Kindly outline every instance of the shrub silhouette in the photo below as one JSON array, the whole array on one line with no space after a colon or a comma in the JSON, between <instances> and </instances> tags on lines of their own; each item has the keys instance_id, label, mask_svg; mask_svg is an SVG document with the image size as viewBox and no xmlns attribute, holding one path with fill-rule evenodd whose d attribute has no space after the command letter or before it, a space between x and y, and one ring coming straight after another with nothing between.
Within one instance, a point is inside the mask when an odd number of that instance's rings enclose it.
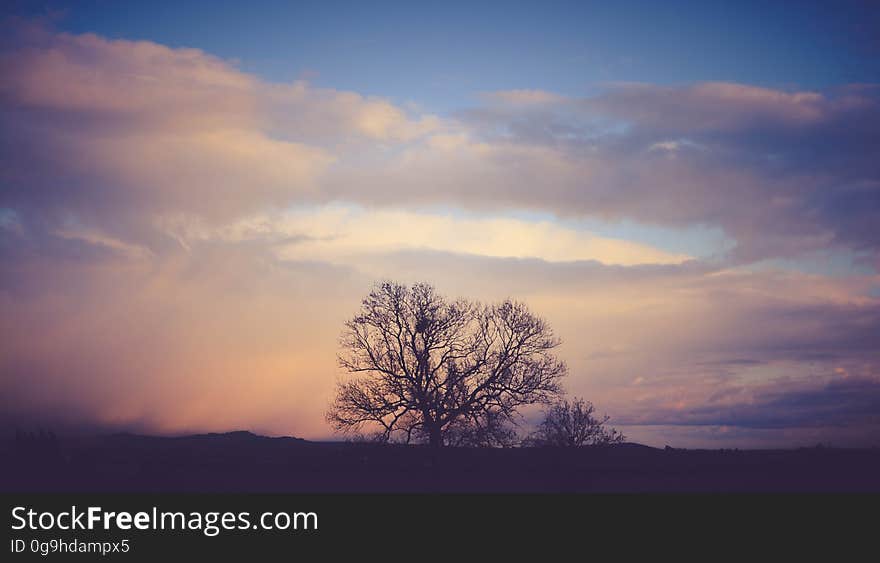
<instances>
[{"instance_id":1,"label":"shrub silhouette","mask_svg":"<svg viewBox=\"0 0 880 563\"><path fill-rule=\"evenodd\" d=\"M601 418L594 416L595 410L593 404L581 398L576 398L571 401L563 400L551 406L545 411L544 416L535 433L525 442L529 445L567 447L577 447L593 445L603 445L620 443L625 440L625 436L614 429L606 426L609 419L607 415Z\"/></svg>"}]
</instances>

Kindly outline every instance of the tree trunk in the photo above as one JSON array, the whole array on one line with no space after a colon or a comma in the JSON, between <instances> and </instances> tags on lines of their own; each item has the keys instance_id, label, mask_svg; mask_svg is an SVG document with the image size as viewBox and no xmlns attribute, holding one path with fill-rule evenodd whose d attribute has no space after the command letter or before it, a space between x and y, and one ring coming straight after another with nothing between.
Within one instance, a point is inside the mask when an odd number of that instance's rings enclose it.
<instances>
[{"instance_id":1,"label":"tree trunk","mask_svg":"<svg viewBox=\"0 0 880 563\"><path fill-rule=\"evenodd\" d=\"M430 429L429 440L429 445L433 448L439 448L443 446L442 429L440 424L433 424Z\"/></svg>"}]
</instances>

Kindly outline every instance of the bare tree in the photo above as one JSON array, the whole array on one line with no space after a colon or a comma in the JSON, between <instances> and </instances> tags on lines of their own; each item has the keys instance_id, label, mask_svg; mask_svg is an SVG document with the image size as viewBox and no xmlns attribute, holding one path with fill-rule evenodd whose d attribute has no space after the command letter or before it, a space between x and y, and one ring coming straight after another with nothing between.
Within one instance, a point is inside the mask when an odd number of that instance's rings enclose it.
<instances>
[{"instance_id":1,"label":"bare tree","mask_svg":"<svg viewBox=\"0 0 880 563\"><path fill-rule=\"evenodd\" d=\"M386 281L377 285L363 301L361 311L346 323L341 342L340 365L355 377L338 384L337 396L326 417L338 432L356 432L372 428L378 439L407 442L424 441L437 448L445 444L476 445L508 445L513 439L511 427L518 408L526 404L549 403L560 396L559 379L566 374L566 366L552 354L560 342L544 320L531 313L524 304L507 300L499 304L485 305L462 299L451 301L437 294L432 285L421 283L410 287Z\"/></svg>"},{"instance_id":2,"label":"bare tree","mask_svg":"<svg viewBox=\"0 0 880 563\"><path fill-rule=\"evenodd\" d=\"M591 445L602 445L620 443L625 440L625 436L613 428L606 427L609 417L598 418L594 416L594 406L589 402L581 398L577 398L572 401L564 400L549 407L544 414L544 418L531 438L527 440L527 444L534 445L543 445L567 447L577 447Z\"/></svg>"},{"instance_id":3,"label":"bare tree","mask_svg":"<svg viewBox=\"0 0 880 563\"><path fill-rule=\"evenodd\" d=\"M490 410L477 419L463 419L449 424L444 434L444 441L447 445L463 447L513 447L518 443L518 439L516 426L507 418L501 414Z\"/></svg>"}]
</instances>

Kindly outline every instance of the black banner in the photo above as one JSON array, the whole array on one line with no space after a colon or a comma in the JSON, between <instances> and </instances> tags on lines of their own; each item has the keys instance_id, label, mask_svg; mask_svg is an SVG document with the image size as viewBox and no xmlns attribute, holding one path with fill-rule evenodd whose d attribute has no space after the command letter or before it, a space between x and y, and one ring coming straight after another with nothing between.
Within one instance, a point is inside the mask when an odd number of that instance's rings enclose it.
<instances>
[{"instance_id":1,"label":"black banner","mask_svg":"<svg viewBox=\"0 0 880 563\"><path fill-rule=\"evenodd\" d=\"M414 560L432 553L458 558L477 553L514 554L526 550L547 553L561 549L575 549L586 557L598 551L623 556L640 552L695 553L709 545L712 551L701 554L712 558L722 551L747 553L758 548L784 551L825 549L837 555L871 545L874 529L873 519L880 497L873 495L475 495L410 494L398 495L228 494L12 494L3 496L6 561L45 559L183 560L222 557L269 559L307 554L331 560L336 555L362 556L368 559Z\"/></svg>"}]
</instances>

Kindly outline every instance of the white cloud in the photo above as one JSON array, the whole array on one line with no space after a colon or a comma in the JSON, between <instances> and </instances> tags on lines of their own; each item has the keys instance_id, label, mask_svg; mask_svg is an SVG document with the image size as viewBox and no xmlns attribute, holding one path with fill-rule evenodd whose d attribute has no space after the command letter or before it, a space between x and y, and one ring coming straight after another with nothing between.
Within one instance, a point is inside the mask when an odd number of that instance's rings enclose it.
<instances>
[{"instance_id":1,"label":"white cloud","mask_svg":"<svg viewBox=\"0 0 880 563\"><path fill-rule=\"evenodd\" d=\"M226 231L227 236L244 237L269 234L302 237L281 249L281 256L288 259L326 261L344 264L359 257L405 250L423 250L491 257L534 258L552 262L594 260L607 264L627 265L644 264L676 264L691 259L688 255L671 253L646 245L625 240L604 237L567 225L549 221L530 221L508 217L474 216L387 209L374 209L337 205L330 205L291 212L278 219L265 217L251 218Z\"/></svg>"}]
</instances>

